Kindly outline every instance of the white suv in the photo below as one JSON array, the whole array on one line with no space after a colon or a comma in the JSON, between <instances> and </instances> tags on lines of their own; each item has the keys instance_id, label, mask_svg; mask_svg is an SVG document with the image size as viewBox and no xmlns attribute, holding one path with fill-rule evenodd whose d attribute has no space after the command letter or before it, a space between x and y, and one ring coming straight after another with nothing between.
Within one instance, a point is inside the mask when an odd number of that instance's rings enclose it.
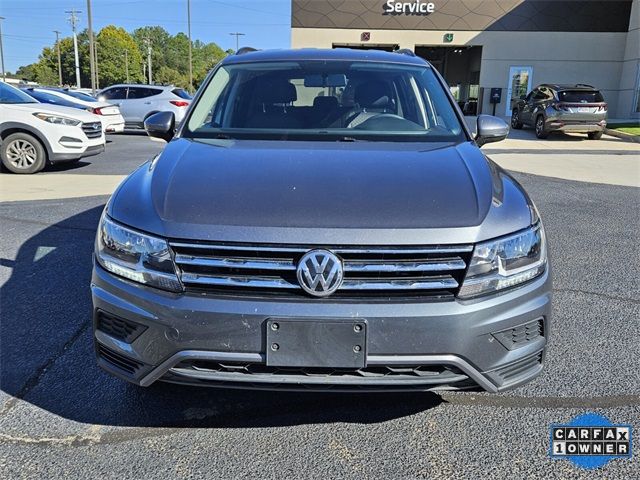
<instances>
[{"instance_id":1,"label":"white suv","mask_svg":"<svg viewBox=\"0 0 640 480\"><path fill-rule=\"evenodd\" d=\"M35 173L41 170L49 163L73 162L85 157L98 154L105 150L105 138L99 117L89 112L73 108L40 103L27 94L3 82L0 82L0 157L4 166L12 172L26 174Z\"/></svg>"},{"instance_id":2,"label":"white suv","mask_svg":"<svg viewBox=\"0 0 640 480\"><path fill-rule=\"evenodd\" d=\"M142 128L145 119L152 114L164 111L174 112L176 126L181 122L192 100L190 95L185 90L172 86L145 85L133 84L117 84L109 87L101 91L97 97L99 101L105 101L118 106L125 121L125 128Z\"/></svg>"}]
</instances>

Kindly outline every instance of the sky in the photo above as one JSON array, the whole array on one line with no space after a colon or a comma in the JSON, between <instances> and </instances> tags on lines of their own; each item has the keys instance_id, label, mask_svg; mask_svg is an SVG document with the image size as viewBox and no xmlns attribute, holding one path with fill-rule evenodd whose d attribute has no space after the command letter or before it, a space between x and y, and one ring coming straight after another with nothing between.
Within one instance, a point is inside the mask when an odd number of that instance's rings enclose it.
<instances>
[{"instance_id":1,"label":"sky","mask_svg":"<svg viewBox=\"0 0 640 480\"><path fill-rule=\"evenodd\" d=\"M191 21L192 39L216 43L225 50L236 47L236 38L228 33L235 32L246 33L240 39L240 46L246 45L261 49L274 48L288 48L290 44L291 0L191 0ZM0 0L0 16L5 17L2 21L2 37L6 72L15 72L19 66L36 62L43 46L53 46L55 42L54 30L62 31L61 37L70 36L72 32L66 11L74 8L80 11L79 32L87 27L87 0ZM187 32L187 0L91 0L94 31L110 24L122 27L130 32L139 26L160 25L172 34Z\"/></svg>"}]
</instances>

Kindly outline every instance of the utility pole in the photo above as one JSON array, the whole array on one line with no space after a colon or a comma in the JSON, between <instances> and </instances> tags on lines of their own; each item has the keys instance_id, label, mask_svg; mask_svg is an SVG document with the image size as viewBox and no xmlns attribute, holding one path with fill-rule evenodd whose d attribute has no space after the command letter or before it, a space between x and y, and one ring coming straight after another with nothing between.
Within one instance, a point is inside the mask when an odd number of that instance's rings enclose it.
<instances>
[{"instance_id":1,"label":"utility pole","mask_svg":"<svg viewBox=\"0 0 640 480\"><path fill-rule=\"evenodd\" d=\"M64 12L70 14L69 20L71 24L73 33L74 50L75 58L76 85L77 88L81 88L80 68L79 61L78 47L76 30L78 19L77 14L82 13L76 9L72 9L72 10Z\"/></svg>"},{"instance_id":2,"label":"utility pole","mask_svg":"<svg viewBox=\"0 0 640 480\"><path fill-rule=\"evenodd\" d=\"M144 40L144 42L147 47L148 74L148 83L152 85L152 71L151 54L152 50L150 37L149 39L147 36Z\"/></svg>"},{"instance_id":3,"label":"utility pole","mask_svg":"<svg viewBox=\"0 0 640 480\"><path fill-rule=\"evenodd\" d=\"M95 64L95 77L96 91L100 90L99 83L99 73L98 60L97 49L98 45L97 40L97 36L94 40L94 44Z\"/></svg>"},{"instance_id":4,"label":"utility pole","mask_svg":"<svg viewBox=\"0 0 640 480\"><path fill-rule=\"evenodd\" d=\"M189 72L189 77L190 93L193 93L193 82L192 59L192 51L191 28L191 17L190 0L187 0L187 5L188 27L188 35L189 45L188 50Z\"/></svg>"},{"instance_id":5,"label":"utility pole","mask_svg":"<svg viewBox=\"0 0 640 480\"><path fill-rule=\"evenodd\" d=\"M96 91L96 57L94 47L94 41L92 25L91 0L87 0L87 12L88 28L89 46L90 68L91 85L92 95L95 95Z\"/></svg>"},{"instance_id":6,"label":"utility pole","mask_svg":"<svg viewBox=\"0 0 640 480\"><path fill-rule=\"evenodd\" d=\"M2 75L3 81L6 81L6 77L4 63L4 54L2 40L2 32L1 28L2 22L5 18L0 16L0 59Z\"/></svg>"},{"instance_id":7,"label":"utility pole","mask_svg":"<svg viewBox=\"0 0 640 480\"><path fill-rule=\"evenodd\" d=\"M244 33L236 32L232 33L230 33L231 36L235 36L236 38L236 52L238 51L239 47L239 37L245 35Z\"/></svg>"},{"instance_id":8,"label":"utility pole","mask_svg":"<svg viewBox=\"0 0 640 480\"><path fill-rule=\"evenodd\" d=\"M59 86L62 87L63 85L62 77L61 58L61 53L60 48L59 37L60 31L55 30L53 31L56 35L56 46L57 50L58 66Z\"/></svg>"},{"instance_id":9,"label":"utility pole","mask_svg":"<svg viewBox=\"0 0 640 480\"><path fill-rule=\"evenodd\" d=\"M126 81L127 84L130 83L129 71L128 58L128 50L125 50L124 53L125 63Z\"/></svg>"}]
</instances>

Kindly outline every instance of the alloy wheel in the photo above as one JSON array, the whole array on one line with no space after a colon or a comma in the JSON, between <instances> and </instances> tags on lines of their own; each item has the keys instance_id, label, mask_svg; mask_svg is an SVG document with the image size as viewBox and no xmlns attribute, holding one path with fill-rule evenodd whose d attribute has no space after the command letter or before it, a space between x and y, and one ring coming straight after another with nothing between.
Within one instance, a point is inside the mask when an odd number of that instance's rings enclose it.
<instances>
[{"instance_id":1,"label":"alloy wheel","mask_svg":"<svg viewBox=\"0 0 640 480\"><path fill-rule=\"evenodd\" d=\"M19 169L27 169L35 163L37 159L37 150L33 144L23 139L16 139L7 146L6 152L7 158L12 165Z\"/></svg>"}]
</instances>

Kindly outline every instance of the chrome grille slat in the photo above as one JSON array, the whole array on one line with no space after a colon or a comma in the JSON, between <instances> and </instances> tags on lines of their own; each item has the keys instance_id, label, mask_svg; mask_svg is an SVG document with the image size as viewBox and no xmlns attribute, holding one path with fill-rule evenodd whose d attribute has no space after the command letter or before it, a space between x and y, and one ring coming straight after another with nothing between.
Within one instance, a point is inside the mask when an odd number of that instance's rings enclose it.
<instances>
[{"instance_id":1,"label":"chrome grille slat","mask_svg":"<svg viewBox=\"0 0 640 480\"><path fill-rule=\"evenodd\" d=\"M432 280L390 280L386 281L372 280L345 280L340 288L344 290L406 290L439 289L458 288L458 282L450 276L446 276L441 278L439 277Z\"/></svg>"},{"instance_id":2,"label":"chrome grille slat","mask_svg":"<svg viewBox=\"0 0 640 480\"><path fill-rule=\"evenodd\" d=\"M274 288L283 289L281 288L300 289L299 285L290 283L283 279L275 277L273 278L218 276L208 275L202 275L187 273L182 273L182 280L184 284L191 284L206 285L228 287L240 287L263 288L267 289Z\"/></svg>"},{"instance_id":3,"label":"chrome grille slat","mask_svg":"<svg viewBox=\"0 0 640 480\"><path fill-rule=\"evenodd\" d=\"M220 258L193 256L181 254L176 254L175 259L176 263L182 265L193 265L222 268L257 269L282 270L295 270L296 267L292 261L262 260L258 259L254 260L239 258Z\"/></svg>"},{"instance_id":4,"label":"chrome grille slat","mask_svg":"<svg viewBox=\"0 0 640 480\"><path fill-rule=\"evenodd\" d=\"M447 260L439 260L420 262L379 262L375 263L361 262L355 262L345 261L344 266L345 272L429 272L455 270L466 268L466 263L459 257Z\"/></svg>"},{"instance_id":5,"label":"chrome grille slat","mask_svg":"<svg viewBox=\"0 0 640 480\"><path fill-rule=\"evenodd\" d=\"M344 290L405 290L458 288L458 282L450 276L437 277L432 280L416 280L412 279L404 280L345 280L340 288ZM183 273L182 277L182 281L187 284L191 283L195 284L236 287L271 288L279 288L300 289L299 285L287 281L276 277L272 278L225 276L202 275L187 273Z\"/></svg>"},{"instance_id":6,"label":"chrome grille slat","mask_svg":"<svg viewBox=\"0 0 640 480\"><path fill-rule=\"evenodd\" d=\"M369 247L274 245L223 244L179 241L170 241L171 246L181 279L187 289L206 290L222 293L229 292L233 294L253 291L257 296L272 293L299 296L306 295L296 279L297 264L305 253L318 248L330 250L342 259L344 270L344 278L340 287L332 296L350 298L375 295L383 298L387 296L429 296L452 299L457 293L474 245L454 245L415 247Z\"/></svg>"}]
</instances>

